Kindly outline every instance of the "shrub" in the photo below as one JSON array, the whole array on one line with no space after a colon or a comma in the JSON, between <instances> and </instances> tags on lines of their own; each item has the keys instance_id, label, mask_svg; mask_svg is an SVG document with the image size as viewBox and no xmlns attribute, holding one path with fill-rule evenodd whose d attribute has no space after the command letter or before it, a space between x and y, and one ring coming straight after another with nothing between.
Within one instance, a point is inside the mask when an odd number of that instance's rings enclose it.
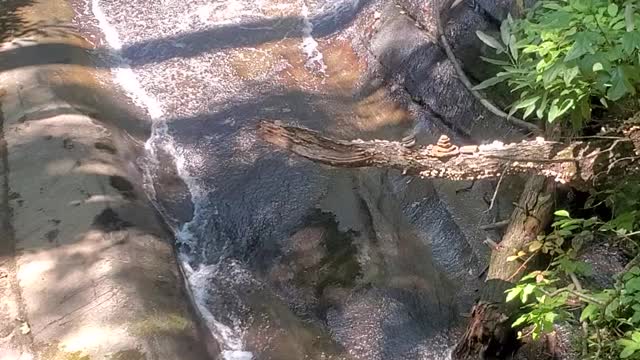
<instances>
[{"instance_id":1,"label":"shrub","mask_svg":"<svg viewBox=\"0 0 640 360\"><path fill-rule=\"evenodd\" d=\"M592 103L598 103L606 109L611 101L619 101L636 92L640 83L640 19L635 1L583 0L541 0L524 18L515 20L509 16L501 25L499 40L480 31L476 33L484 43L505 56L499 59L482 58L486 61L501 67L501 71L491 78L477 85L475 89L483 89L505 81L513 92L519 93L519 99L510 106L510 115L522 110L525 119L535 113L538 118L553 122L559 119L571 119L574 126L579 129L591 116Z\"/></svg>"}]
</instances>

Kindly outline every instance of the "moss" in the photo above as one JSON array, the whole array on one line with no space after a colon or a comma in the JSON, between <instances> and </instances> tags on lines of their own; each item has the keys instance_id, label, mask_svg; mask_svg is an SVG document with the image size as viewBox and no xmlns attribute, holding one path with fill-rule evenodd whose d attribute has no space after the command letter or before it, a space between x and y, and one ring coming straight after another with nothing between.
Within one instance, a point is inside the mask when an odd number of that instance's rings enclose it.
<instances>
[{"instance_id":1,"label":"moss","mask_svg":"<svg viewBox=\"0 0 640 360\"><path fill-rule=\"evenodd\" d=\"M65 351L55 344L51 344L44 346L44 349L42 350L40 358L48 360L91 360L91 357L81 351L69 352Z\"/></svg>"},{"instance_id":2,"label":"moss","mask_svg":"<svg viewBox=\"0 0 640 360\"><path fill-rule=\"evenodd\" d=\"M342 232L338 228L338 224L333 214L327 213L316 209L308 216L306 225L321 225L325 232L323 244L327 253L315 269L304 272L300 272L296 274L296 283L303 285L310 285L315 287L316 294L320 295L326 287L330 286L345 287L349 288L355 285L356 281L361 275L361 268L357 258L357 249L353 243L353 237L358 235L353 231Z\"/></svg>"},{"instance_id":3,"label":"moss","mask_svg":"<svg viewBox=\"0 0 640 360\"><path fill-rule=\"evenodd\" d=\"M109 360L145 360L146 356L141 352L137 349L128 349L130 350L126 350L120 351L111 355L106 358Z\"/></svg>"},{"instance_id":4,"label":"moss","mask_svg":"<svg viewBox=\"0 0 640 360\"><path fill-rule=\"evenodd\" d=\"M46 360L91 360L91 357L82 351L67 352L56 342L53 343L41 344L35 346L39 351L39 356L38 358ZM137 349L128 349L126 350L122 350L104 357L103 360L146 360L146 357L144 353Z\"/></svg>"},{"instance_id":5,"label":"moss","mask_svg":"<svg viewBox=\"0 0 640 360\"><path fill-rule=\"evenodd\" d=\"M151 315L146 318L134 323L130 327L130 332L135 335L140 336L145 336L161 334L175 334L180 333L192 326L191 320L186 318L180 314L174 313L167 313L163 314L157 314Z\"/></svg>"}]
</instances>

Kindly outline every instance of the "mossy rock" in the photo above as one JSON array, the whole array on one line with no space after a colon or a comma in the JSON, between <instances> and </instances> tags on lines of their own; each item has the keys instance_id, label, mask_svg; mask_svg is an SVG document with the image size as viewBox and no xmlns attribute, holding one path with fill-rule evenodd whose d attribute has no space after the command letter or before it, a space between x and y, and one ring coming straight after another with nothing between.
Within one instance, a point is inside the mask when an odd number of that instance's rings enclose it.
<instances>
[{"instance_id":1,"label":"mossy rock","mask_svg":"<svg viewBox=\"0 0 640 360\"><path fill-rule=\"evenodd\" d=\"M180 334L193 325L191 320L178 313L164 313L162 314L154 314L134 323L129 326L129 331L136 336L150 336L162 334Z\"/></svg>"}]
</instances>

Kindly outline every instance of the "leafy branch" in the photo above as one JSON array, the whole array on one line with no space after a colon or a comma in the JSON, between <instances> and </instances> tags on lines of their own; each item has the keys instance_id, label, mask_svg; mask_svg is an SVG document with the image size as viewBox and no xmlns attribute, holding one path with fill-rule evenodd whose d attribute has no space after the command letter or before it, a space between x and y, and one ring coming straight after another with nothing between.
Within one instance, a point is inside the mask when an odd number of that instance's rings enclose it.
<instances>
[{"instance_id":1,"label":"leafy branch","mask_svg":"<svg viewBox=\"0 0 640 360\"><path fill-rule=\"evenodd\" d=\"M506 82L511 90L521 95L510 107L510 116L521 111L525 120L533 114L551 123L559 119L570 119L575 128L581 128L590 118L594 99L606 109L611 101L618 101L635 94L640 83L640 31L636 30L640 25L637 6L631 0L620 5L608 0L546 0L538 3L526 18L514 20L510 16L501 24L499 40L481 31L477 32L478 38L495 51L499 58L482 58L488 62L497 66L502 70L494 76L475 86L476 91Z\"/></svg>"}]
</instances>

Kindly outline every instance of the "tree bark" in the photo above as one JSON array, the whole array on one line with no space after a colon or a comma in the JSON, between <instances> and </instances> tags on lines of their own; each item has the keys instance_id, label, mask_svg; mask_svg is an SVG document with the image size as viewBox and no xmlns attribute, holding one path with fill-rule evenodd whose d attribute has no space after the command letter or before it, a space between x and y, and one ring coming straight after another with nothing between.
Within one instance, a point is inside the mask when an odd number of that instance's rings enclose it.
<instances>
[{"instance_id":1,"label":"tree bark","mask_svg":"<svg viewBox=\"0 0 640 360\"><path fill-rule=\"evenodd\" d=\"M526 268L525 264L513 261L507 261L507 257L524 248L550 223L553 206L553 193L556 185L552 180L541 176L535 176L527 181L518 205L512 215L510 223L504 236L497 249L493 249L486 282L481 291L480 299L473 308L470 321L464 334L454 350L452 358L456 360L489 359L504 359L510 357L517 349L519 345L516 332L511 326L513 320L512 315L517 309L512 305L505 303L505 290L513 286L513 282L519 280Z\"/></svg>"},{"instance_id":2,"label":"tree bark","mask_svg":"<svg viewBox=\"0 0 640 360\"><path fill-rule=\"evenodd\" d=\"M546 141L541 138L509 144L497 142L487 145L455 146L445 149L437 144L411 149L398 142L379 140L364 141L360 140L345 141L328 138L315 131L300 127L285 125L278 122L262 122L259 126L259 132L264 140L313 161L332 166L349 168L366 167L394 168L408 175L415 175L425 178L440 178L452 180L470 180L496 178L506 175L525 174L543 176L579 189L586 190L612 177L638 172L640 158L633 139L640 135L640 128L632 132L612 134L593 138L588 141L575 141L568 143Z\"/></svg>"}]
</instances>

